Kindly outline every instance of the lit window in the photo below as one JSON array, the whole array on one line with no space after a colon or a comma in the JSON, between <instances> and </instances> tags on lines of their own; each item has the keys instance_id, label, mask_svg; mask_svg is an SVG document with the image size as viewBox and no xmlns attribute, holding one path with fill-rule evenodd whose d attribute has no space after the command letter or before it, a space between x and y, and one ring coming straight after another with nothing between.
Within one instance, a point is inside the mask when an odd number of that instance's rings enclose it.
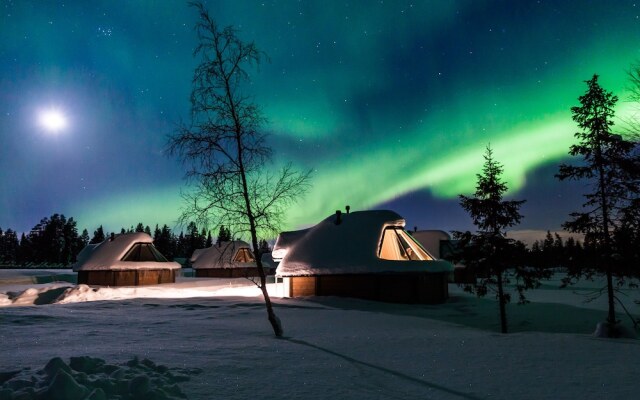
<instances>
[{"instance_id":1,"label":"lit window","mask_svg":"<svg viewBox=\"0 0 640 400\"><path fill-rule=\"evenodd\" d=\"M167 262L167 259L150 243L135 243L122 259L122 261L139 262Z\"/></svg>"},{"instance_id":2,"label":"lit window","mask_svg":"<svg viewBox=\"0 0 640 400\"><path fill-rule=\"evenodd\" d=\"M251 262L255 261L253 256L251 252L248 248L243 248L239 249L235 256L233 260L235 262Z\"/></svg>"},{"instance_id":3,"label":"lit window","mask_svg":"<svg viewBox=\"0 0 640 400\"><path fill-rule=\"evenodd\" d=\"M403 229L399 227L389 227L384 229L379 251L379 258L387 260L433 260L433 257Z\"/></svg>"}]
</instances>

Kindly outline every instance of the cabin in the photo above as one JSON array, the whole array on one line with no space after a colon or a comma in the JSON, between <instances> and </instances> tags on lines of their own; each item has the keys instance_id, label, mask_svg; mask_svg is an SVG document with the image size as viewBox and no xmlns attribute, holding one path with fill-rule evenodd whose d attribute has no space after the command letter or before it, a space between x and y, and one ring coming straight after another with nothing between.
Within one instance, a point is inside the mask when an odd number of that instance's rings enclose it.
<instances>
[{"instance_id":1,"label":"cabin","mask_svg":"<svg viewBox=\"0 0 640 400\"><path fill-rule=\"evenodd\" d=\"M314 226L296 234L288 233L285 241L277 240L274 252L283 257L276 270L276 280L282 287L282 294L286 297L313 296L339 296L400 303L427 303L432 304L444 302L448 297L448 280L454 266L447 261L437 259L404 230L405 220L395 212L386 210L372 210L344 214L337 212Z\"/></svg>"},{"instance_id":2,"label":"cabin","mask_svg":"<svg viewBox=\"0 0 640 400\"><path fill-rule=\"evenodd\" d=\"M243 241L238 240L221 242L208 248L200 249L195 250L190 259L190 261L196 277L214 277L218 278L223 277L230 278L259 276L257 267L254 256L249 244ZM271 265L264 262L265 258L261 258L266 275L273 273Z\"/></svg>"},{"instance_id":3,"label":"cabin","mask_svg":"<svg viewBox=\"0 0 640 400\"><path fill-rule=\"evenodd\" d=\"M444 259L451 260L456 250L456 243L447 232L440 230L422 230L412 232L411 235L427 250L438 259ZM453 282L461 284L472 284L476 282L476 277L472 270L461 264L458 263L454 265L454 272L451 277Z\"/></svg>"},{"instance_id":4,"label":"cabin","mask_svg":"<svg viewBox=\"0 0 640 400\"><path fill-rule=\"evenodd\" d=\"M77 260L72 269L78 273L78 283L83 284L107 286L131 286L150 285L168 283L174 283L176 272L182 267L177 263L168 261L153 245L153 240L148 234L139 232L114 235L99 244L89 244L78 254Z\"/></svg>"}]
</instances>

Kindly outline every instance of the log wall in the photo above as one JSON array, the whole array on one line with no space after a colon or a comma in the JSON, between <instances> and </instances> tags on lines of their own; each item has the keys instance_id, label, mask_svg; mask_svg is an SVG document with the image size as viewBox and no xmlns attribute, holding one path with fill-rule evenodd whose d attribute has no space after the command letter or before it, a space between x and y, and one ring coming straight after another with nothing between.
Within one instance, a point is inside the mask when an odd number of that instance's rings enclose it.
<instances>
[{"instance_id":1,"label":"log wall","mask_svg":"<svg viewBox=\"0 0 640 400\"><path fill-rule=\"evenodd\" d=\"M106 270L78 271L78 283L83 284L105 286L134 286L151 285L175 282L175 270L169 269L159 269L155 270L143 269L138 270Z\"/></svg>"},{"instance_id":2,"label":"log wall","mask_svg":"<svg viewBox=\"0 0 640 400\"><path fill-rule=\"evenodd\" d=\"M304 276L292 277L288 280L290 297L311 296L335 296L360 298L370 300L398 303L414 303L435 304L444 302L448 297L448 273L404 273L400 274L355 274Z\"/></svg>"}]
</instances>

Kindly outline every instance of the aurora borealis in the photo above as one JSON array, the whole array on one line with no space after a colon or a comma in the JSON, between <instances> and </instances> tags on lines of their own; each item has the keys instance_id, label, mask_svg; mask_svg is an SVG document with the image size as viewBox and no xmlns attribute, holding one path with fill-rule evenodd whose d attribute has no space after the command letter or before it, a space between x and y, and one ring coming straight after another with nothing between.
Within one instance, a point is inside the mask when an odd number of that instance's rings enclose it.
<instances>
[{"instance_id":1,"label":"aurora borealis","mask_svg":"<svg viewBox=\"0 0 640 400\"><path fill-rule=\"evenodd\" d=\"M288 228L313 223L348 204L355 210L379 206L390 207L422 229L468 229L470 222L457 205L456 194L472 192L486 145L490 142L515 198L526 199L522 229L557 229L568 213L580 207L579 185L556 182L553 176L573 140L575 128L569 111L586 88L583 82L598 72L602 86L620 96L618 115L629 115L635 106L625 101L626 72L640 57L640 6L631 1L385 1L209 1L205 3L219 24L239 27L242 39L253 40L271 59L252 75L251 90L268 119L275 164L290 161L301 168L314 170L313 187L303 202L291 209ZM2 0L0 11L0 227L26 231L42 218L57 212L76 218L80 228L114 230L141 222L174 225L180 208L183 170L178 162L162 154L166 139L178 121L189 119L190 81L195 62L191 54L196 37L192 27L198 15L182 1L81 1L59 2ZM39 111L52 108L61 110L66 118L66 127L53 135L37 123Z\"/></svg>"}]
</instances>

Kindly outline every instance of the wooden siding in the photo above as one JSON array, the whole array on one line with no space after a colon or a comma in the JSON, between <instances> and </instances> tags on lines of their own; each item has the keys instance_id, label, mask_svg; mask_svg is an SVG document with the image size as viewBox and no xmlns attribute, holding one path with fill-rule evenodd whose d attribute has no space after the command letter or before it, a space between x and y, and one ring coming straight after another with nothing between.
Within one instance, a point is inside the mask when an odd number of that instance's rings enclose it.
<instances>
[{"instance_id":1,"label":"wooden siding","mask_svg":"<svg viewBox=\"0 0 640 400\"><path fill-rule=\"evenodd\" d=\"M331 296L350 297L397 303L416 303L435 304L444 302L448 297L448 273L407 273L403 274L356 274L305 276L290 277L289 284L289 292L291 297L308 296Z\"/></svg>"},{"instance_id":2,"label":"wooden siding","mask_svg":"<svg viewBox=\"0 0 640 400\"><path fill-rule=\"evenodd\" d=\"M103 286L134 286L151 285L175 282L175 270L167 269L160 269L154 270L142 269L140 270L120 270L116 271L110 270L78 271L78 283L83 284Z\"/></svg>"},{"instance_id":3,"label":"wooden siding","mask_svg":"<svg viewBox=\"0 0 640 400\"><path fill-rule=\"evenodd\" d=\"M195 277L229 278L254 277L260 276L259 275L257 267L249 267L245 268L204 268L194 269ZM265 268L265 275L271 275L275 272L269 268Z\"/></svg>"}]
</instances>

